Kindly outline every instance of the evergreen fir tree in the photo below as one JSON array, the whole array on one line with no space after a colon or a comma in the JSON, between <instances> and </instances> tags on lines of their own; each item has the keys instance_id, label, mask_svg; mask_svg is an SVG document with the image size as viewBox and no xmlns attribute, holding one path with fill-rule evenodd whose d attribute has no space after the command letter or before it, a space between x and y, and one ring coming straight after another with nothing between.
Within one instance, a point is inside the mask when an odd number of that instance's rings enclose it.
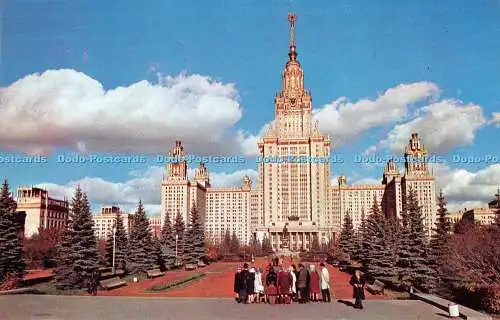
<instances>
[{"instance_id":1,"label":"evergreen fir tree","mask_svg":"<svg viewBox=\"0 0 500 320\"><path fill-rule=\"evenodd\" d=\"M240 250L240 242L235 232L233 231L231 238L230 245L229 249L230 253L235 254L239 254Z\"/></svg>"},{"instance_id":2,"label":"evergreen fir tree","mask_svg":"<svg viewBox=\"0 0 500 320\"><path fill-rule=\"evenodd\" d=\"M363 261L364 257L363 242L364 235L366 234L366 218L364 209L363 207L361 214L361 221L360 225L358 229L355 233L355 247L354 260L358 261L359 262Z\"/></svg>"},{"instance_id":3,"label":"evergreen fir tree","mask_svg":"<svg viewBox=\"0 0 500 320\"><path fill-rule=\"evenodd\" d=\"M392 278L397 275L397 270L395 267L397 260L397 252L399 237L399 221L394 217L385 217L382 222L384 231L383 236L383 248L384 252L381 258L380 267L382 271L384 277Z\"/></svg>"},{"instance_id":4,"label":"evergreen fir tree","mask_svg":"<svg viewBox=\"0 0 500 320\"><path fill-rule=\"evenodd\" d=\"M272 254L273 252L272 246L270 240L267 236L268 235L264 235L264 237L262 241L262 253L265 255Z\"/></svg>"},{"instance_id":5,"label":"evergreen fir tree","mask_svg":"<svg viewBox=\"0 0 500 320\"><path fill-rule=\"evenodd\" d=\"M227 255L230 253L231 243L231 235L229 229L226 229L226 230L223 235L223 238L221 244L221 252L223 255Z\"/></svg>"},{"instance_id":6,"label":"evergreen fir tree","mask_svg":"<svg viewBox=\"0 0 500 320\"><path fill-rule=\"evenodd\" d=\"M437 215L438 215L434 230L430 243L430 251L431 265L435 270L437 277L436 281L440 282L444 276L442 267L446 261L446 257L449 252L449 243L452 230L452 226L447 217L448 212L446 206L446 200L441 190L438 199L438 206Z\"/></svg>"},{"instance_id":7,"label":"evergreen fir tree","mask_svg":"<svg viewBox=\"0 0 500 320\"><path fill-rule=\"evenodd\" d=\"M161 240L160 238L161 245L162 257L166 268L169 269L173 268L175 265L175 248L176 246L175 233L172 226L170 213L168 211L165 215L165 217L161 233Z\"/></svg>"},{"instance_id":8,"label":"evergreen fir tree","mask_svg":"<svg viewBox=\"0 0 500 320\"><path fill-rule=\"evenodd\" d=\"M416 197L415 191L410 188L406 205L406 212L402 218L408 222L403 222L403 228L406 223L406 233L399 247L398 260L398 272L400 280L403 284L410 285L426 291L430 291L434 288L435 282L435 276L433 270L430 266L429 251L426 232L424 227L422 213Z\"/></svg>"},{"instance_id":9,"label":"evergreen fir tree","mask_svg":"<svg viewBox=\"0 0 500 320\"><path fill-rule=\"evenodd\" d=\"M258 239L254 237L253 239L252 248L253 252L255 256L261 256L262 254L262 242L258 240Z\"/></svg>"},{"instance_id":10,"label":"evergreen fir tree","mask_svg":"<svg viewBox=\"0 0 500 320\"><path fill-rule=\"evenodd\" d=\"M393 273L392 269L394 266L389 263L393 254L390 250L390 243L387 222L378 204L375 195L374 197L371 212L366 222L366 229L363 238L363 264L367 269L370 274L374 277L389 276Z\"/></svg>"},{"instance_id":11,"label":"evergreen fir tree","mask_svg":"<svg viewBox=\"0 0 500 320\"><path fill-rule=\"evenodd\" d=\"M198 212L196 206L193 206L191 210L189 227L186 239L186 263L196 264L200 261L203 261L205 257L205 245L204 232L203 225Z\"/></svg>"},{"instance_id":12,"label":"evergreen fir tree","mask_svg":"<svg viewBox=\"0 0 500 320\"><path fill-rule=\"evenodd\" d=\"M411 244L410 221L408 209L408 203L410 199L407 199L406 203L403 203L403 207L401 213L401 222L398 245L397 250L397 261L396 266L398 277L399 282L403 285L407 287L411 286L411 261L412 257L411 250ZM415 199L411 197L411 206L415 206Z\"/></svg>"},{"instance_id":13,"label":"evergreen fir tree","mask_svg":"<svg viewBox=\"0 0 500 320\"><path fill-rule=\"evenodd\" d=\"M166 262L165 262L162 251L162 244L160 239L155 236L152 237L153 247L153 251L152 251L154 263L158 266L161 271L163 271L167 270Z\"/></svg>"},{"instance_id":14,"label":"evergreen fir tree","mask_svg":"<svg viewBox=\"0 0 500 320\"><path fill-rule=\"evenodd\" d=\"M137 274L146 273L147 271L158 267L155 255L154 245L150 228L149 221L143 206L142 201L140 201L133 219L133 225L131 229L129 241L129 267L130 273L137 275Z\"/></svg>"},{"instance_id":15,"label":"evergreen fir tree","mask_svg":"<svg viewBox=\"0 0 500 320\"><path fill-rule=\"evenodd\" d=\"M97 242L93 227L94 225L88 199L86 194L82 192L81 188L78 186L72 199L71 212L71 218L68 227L63 233L61 242L58 248L58 265L56 269L55 276L56 285L62 289L82 289L88 287L88 282L99 267L99 255L97 247Z\"/></svg>"},{"instance_id":16,"label":"evergreen fir tree","mask_svg":"<svg viewBox=\"0 0 500 320\"><path fill-rule=\"evenodd\" d=\"M353 259L355 254L356 248L356 240L354 228L350 214L346 212L344 219L339 242L340 249L350 257L350 259Z\"/></svg>"},{"instance_id":17,"label":"evergreen fir tree","mask_svg":"<svg viewBox=\"0 0 500 320\"><path fill-rule=\"evenodd\" d=\"M129 249L128 246L128 238L124 227L123 220L121 213L116 214L115 226L116 230L115 235L115 242L113 239L113 231L111 230L106 241L106 259L107 265L112 266L113 262L113 244L115 248L115 268L118 269L120 268L126 272L127 254Z\"/></svg>"},{"instance_id":18,"label":"evergreen fir tree","mask_svg":"<svg viewBox=\"0 0 500 320\"><path fill-rule=\"evenodd\" d=\"M178 211L176 215L174 223L173 230L177 239L176 241L177 243L176 247L177 263L180 263L185 264L184 261L185 237L186 229L185 223L183 219L183 217L180 211Z\"/></svg>"},{"instance_id":19,"label":"evergreen fir tree","mask_svg":"<svg viewBox=\"0 0 500 320\"><path fill-rule=\"evenodd\" d=\"M16 218L16 210L17 204L13 198L9 191L9 186L7 180L4 180L0 192L0 284L9 276L21 279L24 274L26 266L22 259L22 243L19 234L21 227Z\"/></svg>"}]
</instances>

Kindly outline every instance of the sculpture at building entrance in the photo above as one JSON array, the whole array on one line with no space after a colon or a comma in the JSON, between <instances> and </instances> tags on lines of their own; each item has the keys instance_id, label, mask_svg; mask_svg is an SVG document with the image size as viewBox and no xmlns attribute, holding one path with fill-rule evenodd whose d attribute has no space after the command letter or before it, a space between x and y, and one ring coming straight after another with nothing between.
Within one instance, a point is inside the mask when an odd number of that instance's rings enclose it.
<instances>
[{"instance_id":1,"label":"sculpture at building entrance","mask_svg":"<svg viewBox=\"0 0 500 320\"><path fill-rule=\"evenodd\" d=\"M287 227L288 223L286 223L283 229L281 243L281 247L284 248L289 248L289 233Z\"/></svg>"}]
</instances>

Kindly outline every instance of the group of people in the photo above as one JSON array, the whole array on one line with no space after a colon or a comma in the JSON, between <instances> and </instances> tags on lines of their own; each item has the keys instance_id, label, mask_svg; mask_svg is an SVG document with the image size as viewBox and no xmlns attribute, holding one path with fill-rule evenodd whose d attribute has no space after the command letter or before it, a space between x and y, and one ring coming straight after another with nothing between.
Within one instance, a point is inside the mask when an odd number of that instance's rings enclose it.
<instances>
[{"instance_id":1,"label":"group of people","mask_svg":"<svg viewBox=\"0 0 500 320\"><path fill-rule=\"evenodd\" d=\"M320 263L318 271L313 263L307 267L300 262L297 266L293 264L286 268L281 263L272 261L268 266L265 275L262 269L254 266L250 267L246 262L242 268L238 268L234 277L234 290L236 302L245 304L252 303L289 304L293 302L303 303L314 302L322 302L327 303L331 302L330 281L330 277L329 272L324 263ZM365 281L358 269L350 280L350 284L353 288L353 297L355 300L354 308L363 309L362 300L365 300L364 291Z\"/></svg>"},{"instance_id":2,"label":"group of people","mask_svg":"<svg viewBox=\"0 0 500 320\"><path fill-rule=\"evenodd\" d=\"M246 262L242 269L238 269L235 275L234 286L234 291L236 295L236 300L240 303L259 303L261 302L273 304L280 303L287 304L293 302L306 303L311 301L316 302L331 302L330 285L330 278L328 270L323 262L320 265L320 271L316 270L315 265L311 264L308 269L301 263L297 266L293 264L287 269L283 267L283 264L269 264L264 277L262 269L255 267L250 268Z\"/></svg>"}]
</instances>

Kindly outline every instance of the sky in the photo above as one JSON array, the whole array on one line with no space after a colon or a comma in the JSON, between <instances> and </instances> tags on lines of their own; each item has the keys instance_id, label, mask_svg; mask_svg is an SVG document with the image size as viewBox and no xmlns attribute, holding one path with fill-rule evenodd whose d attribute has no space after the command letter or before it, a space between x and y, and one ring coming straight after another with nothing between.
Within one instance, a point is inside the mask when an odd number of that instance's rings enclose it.
<instances>
[{"instance_id":1,"label":"sky","mask_svg":"<svg viewBox=\"0 0 500 320\"><path fill-rule=\"evenodd\" d=\"M245 174L256 180L256 144L266 127L274 118L274 94L281 90L281 74L288 57L289 35L288 12L296 13L296 38L298 57L305 74L305 86L312 91L315 120L332 141L332 152L338 159L331 166L333 184L340 173L346 175L349 184L380 183L385 160L392 155L400 157L411 133L418 132L431 155L435 155L432 166L438 188L447 196L450 210L484 205L492 199L500 184L500 92L500 1L433 0L381 1L343 0L333 1L276 1L127 0L4 0L0 5L0 175L7 178L13 189L21 185L35 185L47 188L53 197L71 196L76 184L89 194L94 211L101 206L115 204L131 210L141 198L150 214L160 214L160 182L165 172L165 163L157 156L167 154L176 140L181 140L187 153L194 156L241 156L245 162L227 164L207 163L213 186L239 186ZM198 165L195 158L190 165L190 176ZM112 163L104 163L104 156L114 156Z\"/></svg>"}]
</instances>

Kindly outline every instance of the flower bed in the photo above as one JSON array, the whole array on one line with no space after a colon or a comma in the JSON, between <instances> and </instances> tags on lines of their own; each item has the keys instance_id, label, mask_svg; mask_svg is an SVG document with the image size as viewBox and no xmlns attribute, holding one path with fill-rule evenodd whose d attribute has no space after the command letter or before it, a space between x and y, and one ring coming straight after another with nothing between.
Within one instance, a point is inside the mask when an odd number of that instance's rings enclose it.
<instances>
[{"instance_id":1,"label":"flower bed","mask_svg":"<svg viewBox=\"0 0 500 320\"><path fill-rule=\"evenodd\" d=\"M153 285L152 287L146 290L146 292L160 292L168 290L188 283L192 281L197 280L205 276L205 274L203 273L196 273L188 276L175 279L167 281L168 282Z\"/></svg>"}]
</instances>

